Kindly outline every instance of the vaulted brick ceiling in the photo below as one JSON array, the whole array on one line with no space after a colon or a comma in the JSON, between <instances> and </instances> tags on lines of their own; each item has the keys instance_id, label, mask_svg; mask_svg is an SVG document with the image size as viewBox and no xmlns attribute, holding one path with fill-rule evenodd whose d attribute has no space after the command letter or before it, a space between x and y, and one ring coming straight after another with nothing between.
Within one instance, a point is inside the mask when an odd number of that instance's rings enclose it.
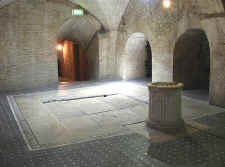
<instances>
[{"instance_id":1,"label":"vaulted brick ceiling","mask_svg":"<svg viewBox=\"0 0 225 167\"><path fill-rule=\"evenodd\" d=\"M88 45L90 41L93 37L95 33L101 29L101 26L98 21L96 21L93 17L86 15L88 16L72 18L68 20L61 26L57 37L58 39L58 41L70 40L72 41L79 42L82 46L85 49Z\"/></svg>"},{"instance_id":2,"label":"vaulted brick ceiling","mask_svg":"<svg viewBox=\"0 0 225 167\"><path fill-rule=\"evenodd\" d=\"M123 14L130 0L68 0L74 3L78 4L87 10L91 13L102 22L106 29L115 29L118 27L121 17ZM14 1L16 0L0 0L0 8Z\"/></svg>"},{"instance_id":3,"label":"vaulted brick ceiling","mask_svg":"<svg viewBox=\"0 0 225 167\"><path fill-rule=\"evenodd\" d=\"M122 16L130 0L69 0L75 3L79 4L86 9L92 13L99 19L100 19L105 26L106 28L113 29L117 29L118 26Z\"/></svg>"},{"instance_id":4,"label":"vaulted brick ceiling","mask_svg":"<svg viewBox=\"0 0 225 167\"><path fill-rule=\"evenodd\" d=\"M121 19L127 9L127 8L131 8L130 4L133 4L132 8L134 8L133 12L138 14L139 13L143 13L137 17L142 17L144 12L145 16L146 15L150 13L143 10L150 5L150 6L154 8L154 4L156 4L160 2L160 0L110 0L68 0L74 3L78 4L87 10L93 15L104 25L106 29L110 29L113 30L117 29L121 21ZM12 2L17 0L0 0L0 8ZM213 7L213 3L217 2L218 4L218 1L214 0L215 1L209 0L198 0L199 3L204 4L202 5L212 3ZM224 5L225 5L225 0L221 0ZM207 1L207 3L202 3L202 1ZM208 10L208 6L203 8Z\"/></svg>"}]
</instances>

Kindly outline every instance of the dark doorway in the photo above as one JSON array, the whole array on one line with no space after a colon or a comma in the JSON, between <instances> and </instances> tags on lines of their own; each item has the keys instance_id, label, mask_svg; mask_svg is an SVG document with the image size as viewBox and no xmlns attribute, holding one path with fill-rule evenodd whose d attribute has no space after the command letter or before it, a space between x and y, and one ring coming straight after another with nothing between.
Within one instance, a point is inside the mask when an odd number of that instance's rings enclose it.
<instances>
[{"instance_id":1,"label":"dark doorway","mask_svg":"<svg viewBox=\"0 0 225 167\"><path fill-rule=\"evenodd\" d=\"M58 60L58 67L59 81L61 82L65 82L82 81L87 80L86 74L87 66L87 61L83 51L82 48L79 43L77 43L70 41L63 41L63 50L57 50Z\"/></svg>"},{"instance_id":2,"label":"dark doorway","mask_svg":"<svg viewBox=\"0 0 225 167\"><path fill-rule=\"evenodd\" d=\"M222 0L222 2L225 9L225 0Z\"/></svg>"},{"instance_id":3,"label":"dark doorway","mask_svg":"<svg viewBox=\"0 0 225 167\"><path fill-rule=\"evenodd\" d=\"M204 31L200 29L192 29L187 31L183 34L181 36L178 40L175 46L174 55L174 66L173 73L174 81L179 82L183 82L184 84L184 89L189 89L187 90L196 89L202 89L207 90L209 89L210 73L210 52L209 43L206 35Z\"/></svg>"},{"instance_id":4,"label":"dark doorway","mask_svg":"<svg viewBox=\"0 0 225 167\"><path fill-rule=\"evenodd\" d=\"M148 78L152 78L152 52L151 47L149 41L146 41L146 47L145 45L146 49L146 53L147 57L145 62L146 74L147 79Z\"/></svg>"}]
</instances>

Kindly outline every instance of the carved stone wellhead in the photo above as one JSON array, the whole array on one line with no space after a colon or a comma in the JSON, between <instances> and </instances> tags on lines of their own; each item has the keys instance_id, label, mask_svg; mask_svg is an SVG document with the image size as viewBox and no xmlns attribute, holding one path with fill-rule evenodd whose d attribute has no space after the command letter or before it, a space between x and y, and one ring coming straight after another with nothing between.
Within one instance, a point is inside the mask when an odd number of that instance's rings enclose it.
<instances>
[{"instance_id":1,"label":"carved stone wellhead","mask_svg":"<svg viewBox=\"0 0 225 167\"><path fill-rule=\"evenodd\" d=\"M182 118L181 107L181 103L182 101L181 96L181 92L183 87L183 83L175 83L173 82L169 83L163 82L158 82L156 83L152 83L148 85L149 91L149 116L147 122L148 126L154 128L162 130L174 130L183 129L184 125L184 122Z\"/></svg>"}]
</instances>

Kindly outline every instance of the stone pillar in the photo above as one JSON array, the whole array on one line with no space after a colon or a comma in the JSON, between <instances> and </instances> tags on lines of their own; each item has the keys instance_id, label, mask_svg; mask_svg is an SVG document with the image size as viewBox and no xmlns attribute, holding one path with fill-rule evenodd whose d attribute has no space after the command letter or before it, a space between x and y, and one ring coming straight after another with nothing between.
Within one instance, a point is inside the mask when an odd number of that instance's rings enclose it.
<instances>
[{"instance_id":1,"label":"stone pillar","mask_svg":"<svg viewBox=\"0 0 225 167\"><path fill-rule=\"evenodd\" d=\"M148 85L149 91L149 117L147 123L149 127L154 128L161 130L174 130L183 129L184 125L184 122L182 118L181 109L181 92L183 87L183 83L163 83L157 82L159 83L152 83Z\"/></svg>"}]
</instances>

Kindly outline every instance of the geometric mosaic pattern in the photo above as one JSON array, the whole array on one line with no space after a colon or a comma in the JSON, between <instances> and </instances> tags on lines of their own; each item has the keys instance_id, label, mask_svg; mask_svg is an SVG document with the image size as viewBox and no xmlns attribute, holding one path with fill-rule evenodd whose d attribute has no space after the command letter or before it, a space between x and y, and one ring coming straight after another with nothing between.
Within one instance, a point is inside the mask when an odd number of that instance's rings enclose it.
<instances>
[{"instance_id":1,"label":"geometric mosaic pattern","mask_svg":"<svg viewBox=\"0 0 225 167\"><path fill-rule=\"evenodd\" d=\"M202 117L194 120L197 124L192 124L197 128L199 128L199 126L203 126L205 127L204 130L211 134L221 138L225 140L225 114L223 111L222 113L218 113L213 115L207 116Z\"/></svg>"},{"instance_id":2,"label":"geometric mosaic pattern","mask_svg":"<svg viewBox=\"0 0 225 167\"><path fill-rule=\"evenodd\" d=\"M169 142L156 144L137 134L122 135L105 139L97 140L60 148L56 149L34 151L28 154L20 152L11 153L7 156L6 161L7 167L26 166L49 166L47 167L56 166L76 166L87 167L91 166L96 167L98 166L103 167L105 166L110 167L120 166L127 167L147 167L151 166L162 167L170 167L181 166L186 167L195 166L193 167L202 166L211 166L215 165L218 167L223 167L225 163L225 158L224 151L225 141L218 139L203 132L199 132L190 136L186 136Z\"/></svg>"},{"instance_id":3,"label":"geometric mosaic pattern","mask_svg":"<svg viewBox=\"0 0 225 167\"><path fill-rule=\"evenodd\" d=\"M187 133L181 134L176 136L172 135L172 136L150 129L147 131L139 124L130 124L125 127L137 133L123 134L117 136L89 141L81 143L62 146L55 148L41 150L29 151L8 104L6 95L2 94L0 96L0 167L68 167L72 166L87 167L112 167L118 166L129 167L147 167L151 166L158 167L209 167L213 166L218 167L225 167L225 140L219 136L209 133L206 129L195 127L191 130L190 126ZM224 130L222 118L224 114L222 111L213 108L211 109L217 111L213 114L209 112L207 113L202 112L203 116L193 113L186 115L187 121L191 120L203 125L210 127L219 127ZM191 104L187 100L185 105L190 107ZM141 93L137 98L142 97ZM197 108L200 109L196 103Z\"/></svg>"}]
</instances>

